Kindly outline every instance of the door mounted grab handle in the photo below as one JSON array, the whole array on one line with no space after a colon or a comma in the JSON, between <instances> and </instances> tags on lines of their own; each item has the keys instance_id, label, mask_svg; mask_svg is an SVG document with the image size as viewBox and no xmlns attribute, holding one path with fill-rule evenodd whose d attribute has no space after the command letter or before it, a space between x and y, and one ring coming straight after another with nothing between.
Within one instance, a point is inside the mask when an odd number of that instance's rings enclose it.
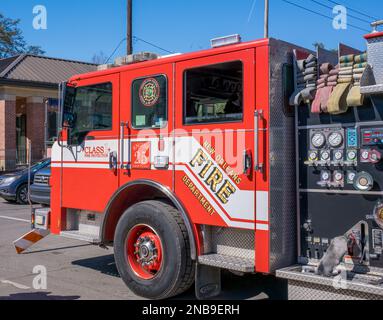
<instances>
[{"instance_id":1,"label":"door mounted grab handle","mask_svg":"<svg viewBox=\"0 0 383 320\"><path fill-rule=\"evenodd\" d=\"M254 138L254 170L259 172L262 173L264 172L264 167L263 163L259 163L259 149L258 151L259 145L259 121L264 119L263 116L263 111L261 110L256 110L254 114L254 129L255 133Z\"/></svg>"}]
</instances>

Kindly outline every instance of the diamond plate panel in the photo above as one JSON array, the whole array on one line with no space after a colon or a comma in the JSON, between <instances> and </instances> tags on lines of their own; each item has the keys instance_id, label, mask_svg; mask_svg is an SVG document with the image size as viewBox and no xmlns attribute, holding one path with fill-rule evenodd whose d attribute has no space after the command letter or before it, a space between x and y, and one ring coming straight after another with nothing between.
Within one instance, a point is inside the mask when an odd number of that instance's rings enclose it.
<instances>
[{"instance_id":1,"label":"diamond plate panel","mask_svg":"<svg viewBox=\"0 0 383 320\"><path fill-rule=\"evenodd\" d=\"M357 274L353 272L347 272L347 276L338 279L334 277L325 277L313 274L314 273L302 273L302 266L295 266L280 270L277 271L277 277L289 280L288 281L289 299L294 300L340 300L344 299L351 300L351 299L358 300L362 299L371 300L383 300L383 285L380 280L376 284L372 284L379 278L381 280L382 274L371 269L371 273L363 274Z\"/></svg>"},{"instance_id":2,"label":"diamond plate panel","mask_svg":"<svg viewBox=\"0 0 383 320\"><path fill-rule=\"evenodd\" d=\"M368 64L372 66L375 79L377 84L383 84L383 61L382 57L383 47L383 37L375 37L377 38L372 38L367 40L367 42Z\"/></svg>"},{"instance_id":3,"label":"diamond plate panel","mask_svg":"<svg viewBox=\"0 0 383 320\"><path fill-rule=\"evenodd\" d=\"M335 289L336 288L321 285L304 282L289 280L288 283L288 299L291 300L383 300L383 297L367 293L349 290Z\"/></svg>"},{"instance_id":4,"label":"diamond plate panel","mask_svg":"<svg viewBox=\"0 0 383 320\"><path fill-rule=\"evenodd\" d=\"M298 47L278 40L270 39L270 84L269 88L270 92L270 132L269 136L270 148L269 158L270 168L270 267L271 273L277 269L291 265L295 263L297 258L296 205L296 173L295 152L295 125L294 118L286 113L286 106L288 103L284 89L283 68L285 64L293 65L293 50Z\"/></svg>"},{"instance_id":5,"label":"diamond plate panel","mask_svg":"<svg viewBox=\"0 0 383 320\"><path fill-rule=\"evenodd\" d=\"M211 254L209 255L199 256L198 261L200 264L231 270L247 273L251 273L254 272L255 265L254 264L254 260L241 258L232 256L228 256L217 254Z\"/></svg>"},{"instance_id":6,"label":"diamond plate panel","mask_svg":"<svg viewBox=\"0 0 383 320\"><path fill-rule=\"evenodd\" d=\"M215 253L223 255L246 259L254 261L255 257L255 238L254 231L250 230L245 230L229 228L224 228L204 226L203 235L204 233L204 246L205 254L211 253Z\"/></svg>"}]
</instances>

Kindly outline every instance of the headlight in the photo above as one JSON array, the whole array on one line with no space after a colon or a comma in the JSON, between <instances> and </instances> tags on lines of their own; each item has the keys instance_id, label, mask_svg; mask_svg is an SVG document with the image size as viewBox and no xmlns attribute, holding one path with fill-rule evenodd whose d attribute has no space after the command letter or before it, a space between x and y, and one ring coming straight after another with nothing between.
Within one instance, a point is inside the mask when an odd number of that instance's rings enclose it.
<instances>
[{"instance_id":1,"label":"headlight","mask_svg":"<svg viewBox=\"0 0 383 320\"><path fill-rule=\"evenodd\" d=\"M1 183L3 185L11 184L12 183L21 177L22 176L13 176L15 177L11 177L3 179Z\"/></svg>"}]
</instances>

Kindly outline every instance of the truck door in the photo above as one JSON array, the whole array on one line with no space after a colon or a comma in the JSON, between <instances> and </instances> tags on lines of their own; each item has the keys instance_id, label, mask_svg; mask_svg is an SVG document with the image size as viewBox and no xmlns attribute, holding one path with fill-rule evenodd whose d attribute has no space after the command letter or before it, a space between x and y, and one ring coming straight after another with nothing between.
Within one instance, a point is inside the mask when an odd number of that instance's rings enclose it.
<instances>
[{"instance_id":1,"label":"truck door","mask_svg":"<svg viewBox=\"0 0 383 320\"><path fill-rule=\"evenodd\" d=\"M117 161L118 157L119 125L119 74L113 74L94 78L81 80L75 85L72 108L75 121L73 127L70 131L70 147L63 149L63 177L62 184L63 190L62 195L63 207L98 212L103 212L110 198L118 187ZM52 166L60 167L62 164L52 162Z\"/></svg>"},{"instance_id":2,"label":"truck door","mask_svg":"<svg viewBox=\"0 0 383 320\"><path fill-rule=\"evenodd\" d=\"M176 64L176 127L175 156L176 170L175 179L176 193L185 203L194 223L204 225L238 228L251 230L255 230L255 199L254 134L255 84L255 50L249 49L180 62Z\"/></svg>"},{"instance_id":3,"label":"truck door","mask_svg":"<svg viewBox=\"0 0 383 320\"><path fill-rule=\"evenodd\" d=\"M172 184L173 154L172 132L173 125L171 119L173 111L173 64L164 64L151 67L140 67L121 74L121 84L124 89L121 93L121 156L120 185L124 185L130 181L141 179L150 180L171 188Z\"/></svg>"}]
</instances>

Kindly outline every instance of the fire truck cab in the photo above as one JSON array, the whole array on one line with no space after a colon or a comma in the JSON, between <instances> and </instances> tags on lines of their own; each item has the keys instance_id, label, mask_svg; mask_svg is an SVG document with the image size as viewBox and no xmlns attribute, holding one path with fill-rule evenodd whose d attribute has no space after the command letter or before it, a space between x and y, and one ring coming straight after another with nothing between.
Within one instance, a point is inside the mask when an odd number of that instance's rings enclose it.
<instances>
[{"instance_id":1,"label":"fire truck cab","mask_svg":"<svg viewBox=\"0 0 383 320\"><path fill-rule=\"evenodd\" d=\"M225 269L241 274L252 273L275 274L288 279L293 288L300 281L301 268L295 266L304 256L306 264L318 262L328 247L320 249L315 257L306 257L307 250L318 250L316 246L307 247L307 234L301 230L321 220L320 215L312 216L318 209L319 201L312 207L311 193L301 192L302 186L310 174L316 179L318 167L310 167L310 173L304 165L311 140L310 129L333 128L340 118L315 118L302 107L291 106L288 101L296 86L297 53L314 54L310 51L279 40L269 39L241 43L238 36L212 40L213 48L200 52L159 57L151 54L139 54L120 59L119 66L108 66L103 70L73 77L63 85L61 98L62 134L52 151L51 208L45 213L34 212L35 227L50 229L51 233L107 246L113 246L117 268L124 282L135 294L152 299L164 299L185 292L195 281L197 298L210 298L220 292L220 270ZM343 224L328 240L347 231L350 223ZM326 189L315 193L327 204ZM345 198L338 197L336 206L341 206ZM37 219L41 214L50 219Z\"/></svg>"},{"instance_id":2,"label":"fire truck cab","mask_svg":"<svg viewBox=\"0 0 383 320\"><path fill-rule=\"evenodd\" d=\"M151 298L164 298L178 294L189 288L195 279L195 267L200 288L197 293L202 296L219 290L219 268L245 273L252 272L272 273L278 268L295 263L295 176L293 171L284 172L284 161L293 161L295 148L289 139L294 135L293 114L286 103L289 93L285 90L292 75L291 56L285 54L293 46L271 39L257 41L221 46L201 52L158 58L73 77L65 85L63 99L63 136L52 150L52 193L50 227L52 233L108 245L113 243L118 269L125 283L137 294ZM274 232L270 223L273 218L276 222ZM278 63L269 64L272 59L278 59ZM276 200L270 208L270 198ZM274 173L269 171L271 166L275 167Z\"/></svg>"}]
</instances>

